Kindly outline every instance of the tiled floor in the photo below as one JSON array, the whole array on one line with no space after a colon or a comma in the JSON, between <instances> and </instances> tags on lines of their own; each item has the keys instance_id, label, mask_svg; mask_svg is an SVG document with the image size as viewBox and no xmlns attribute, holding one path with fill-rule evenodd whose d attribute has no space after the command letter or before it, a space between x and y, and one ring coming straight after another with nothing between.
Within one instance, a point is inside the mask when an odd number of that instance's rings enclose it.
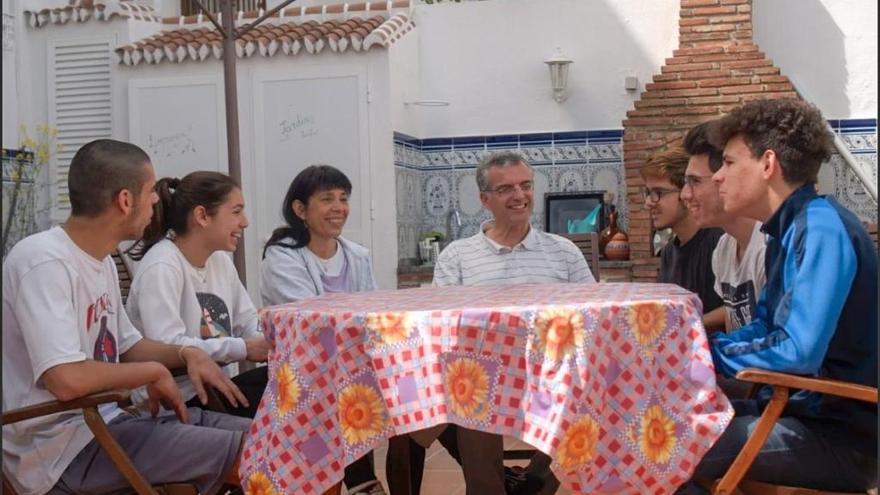
<instances>
[{"instance_id":1,"label":"tiled floor","mask_svg":"<svg viewBox=\"0 0 880 495\"><path fill-rule=\"evenodd\" d=\"M460 468L455 460L451 458L439 442L435 442L426 453L425 469L421 489L421 495L465 495L465 486ZM387 443L375 451L375 462L378 476L387 490L387 482L384 468L387 449ZM505 437L504 443L505 449L520 449L531 448L528 444L513 438ZM505 465L525 465L529 461L507 461ZM572 493L565 489L559 489L556 495L569 495Z\"/></svg>"}]
</instances>

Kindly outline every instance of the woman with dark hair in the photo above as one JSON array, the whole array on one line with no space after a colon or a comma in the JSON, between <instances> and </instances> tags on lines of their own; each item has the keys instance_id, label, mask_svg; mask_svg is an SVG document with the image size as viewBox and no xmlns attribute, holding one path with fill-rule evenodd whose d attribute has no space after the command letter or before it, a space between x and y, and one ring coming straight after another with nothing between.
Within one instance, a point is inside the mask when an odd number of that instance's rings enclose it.
<instances>
[{"instance_id":1,"label":"woman with dark hair","mask_svg":"<svg viewBox=\"0 0 880 495\"><path fill-rule=\"evenodd\" d=\"M374 290L376 286L367 249L340 236L349 214L349 198L352 188L351 182L340 170L328 165L313 165L304 169L293 179L282 205L282 214L287 224L275 230L264 248L261 272L261 292L263 305L275 305L317 296L329 292L354 292ZM386 493L374 474L373 453L370 452L345 468L344 482L351 495L382 495Z\"/></svg>"},{"instance_id":2,"label":"woman with dark hair","mask_svg":"<svg viewBox=\"0 0 880 495\"><path fill-rule=\"evenodd\" d=\"M189 174L182 179L164 178L156 183L155 190L159 197L151 222L144 232L144 237L129 250L131 258L141 261L134 277L126 307L132 323L148 338L177 345L198 347L208 353L215 361L227 363L245 360L259 362L267 360L268 344L259 329L256 309L239 279L228 253L236 249L248 224L244 211L244 200L238 184L228 176L217 172L200 171ZM227 407L230 413L253 418L267 382L267 367L260 367L232 378L248 399L248 407ZM194 388L186 377L179 377L178 381L183 397L194 405L198 404Z\"/></svg>"},{"instance_id":3,"label":"woman with dark hair","mask_svg":"<svg viewBox=\"0 0 880 495\"><path fill-rule=\"evenodd\" d=\"M275 230L264 248L261 276L261 292L264 305L274 305L320 295L326 292L356 292L376 289L368 249L340 236L349 213L348 199L352 189L349 179L339 170L329 165L312 165L300 172L293 180L285 197L282 212L286 225Z\"/></svg>"}]
</instances>

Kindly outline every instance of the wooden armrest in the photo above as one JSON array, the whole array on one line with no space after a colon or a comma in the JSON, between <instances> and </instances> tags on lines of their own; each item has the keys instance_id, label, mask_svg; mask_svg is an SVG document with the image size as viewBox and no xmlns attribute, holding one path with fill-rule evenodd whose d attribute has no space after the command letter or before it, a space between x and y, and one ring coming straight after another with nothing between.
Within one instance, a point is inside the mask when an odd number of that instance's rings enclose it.
<instances>
[{"instance_id":1,"label":"wooden armrest","mask_svg":"<svg viewBox=\"0 0 880 495\"><path fill-rule=\"evenodd\" d=\"M823 378L807 377L753 368L746 368L737 373L736 378L742 381L808 390L872 403L878 403L878 389L873 387Z\"/></svg>"},{"instance_id":2,"label":"wooden armrest","mask_svg":"<svg viewBox=\"0 0 880 495\"><path fill-rule=\"evenodd\" d=\"M77 399L63 402L59 401L50 401L8 411L2 412L2 424L7 425L34 418L71 410L88 408L107 403L115 402L123 408L129 404L129 396L130 394L128 390L112 390L93 394Z\"/></svg>"}]
</instances>

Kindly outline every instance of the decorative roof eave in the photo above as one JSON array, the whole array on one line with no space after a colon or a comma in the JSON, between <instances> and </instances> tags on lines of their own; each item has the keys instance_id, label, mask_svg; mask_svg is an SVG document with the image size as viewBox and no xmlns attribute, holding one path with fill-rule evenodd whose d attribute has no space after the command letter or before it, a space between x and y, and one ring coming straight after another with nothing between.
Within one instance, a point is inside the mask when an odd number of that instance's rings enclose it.
<instances>
[{"instance_id":1,"label":"decorative roof eave","mask_svg":"<svg viewBox=\"0 0 880 495\"><path fill-rule=\"evenodd\" d=\"M366 51L374 46L388 47L415 27L408 12L397 12L388 18L378 15L368 18L350 17L344 21L340 18L332 19L321 22L314 20L298 23L281 19L272 19L272 23L261 24L234 42L237 58L248 58L258 54L264 57L272 57L278 55L317 54L327 49L336 53L343 53L350 49L356 52ZM220 35L213 27L198 27L192 26L163 32L135 43L115 49L118 63L133 66L143 63L156 64L166 61L179 63L188 60L199 62L212 58L222 60L223 44Z\"/></svg>"},{"instance_id":2,"label":"decorative roof eave","mask_svg":"<svg viewBox=\"0 0 880 495\"><path fill-rule=\"evenodd\" d=\"M143 5L131 0L107 0L99 3L92 0L71 0L70 4L64 7L50 9L46 8L38 11L24 10L24 14L27 24L32 28L40 28L50 24L65 24L70 21L83 23L91 19L103 21L108 21L116 17L127 19L141 20L159 23L162 19L157 16L155 11L151 6Z\"/></svg>"}]
</instances>

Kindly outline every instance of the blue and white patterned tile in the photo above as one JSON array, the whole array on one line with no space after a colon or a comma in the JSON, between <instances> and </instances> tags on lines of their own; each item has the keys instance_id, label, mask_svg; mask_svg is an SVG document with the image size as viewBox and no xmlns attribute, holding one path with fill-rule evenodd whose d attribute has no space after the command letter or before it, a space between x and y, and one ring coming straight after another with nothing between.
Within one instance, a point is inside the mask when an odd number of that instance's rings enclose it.
<instances>
[{"instance_id":1,"label":"blue and white patterned tile","mask_svg":"<svg viewBox=\"0 0 880 495\"><path fill-rule=\"evenodd\" d=\"M453 198L452 196L453 192L450 180L449 174L442 171L438 171L432 173L426 177L423 190L424 206L426 213L432 217L442 217L449 211Z\"/></svg>"},{"instance_id":2,"label":"blue and white patterned tile","mask_svg":"<svg viewBox=\"0 0 880 495\"><path fill-rule=\"evenodd\" d=\"M619 143L608 143L594 144L590 143L587 147L588 158L590 162L607 161L622 161L621 148Z\"/></svg>"}]
</instances>

